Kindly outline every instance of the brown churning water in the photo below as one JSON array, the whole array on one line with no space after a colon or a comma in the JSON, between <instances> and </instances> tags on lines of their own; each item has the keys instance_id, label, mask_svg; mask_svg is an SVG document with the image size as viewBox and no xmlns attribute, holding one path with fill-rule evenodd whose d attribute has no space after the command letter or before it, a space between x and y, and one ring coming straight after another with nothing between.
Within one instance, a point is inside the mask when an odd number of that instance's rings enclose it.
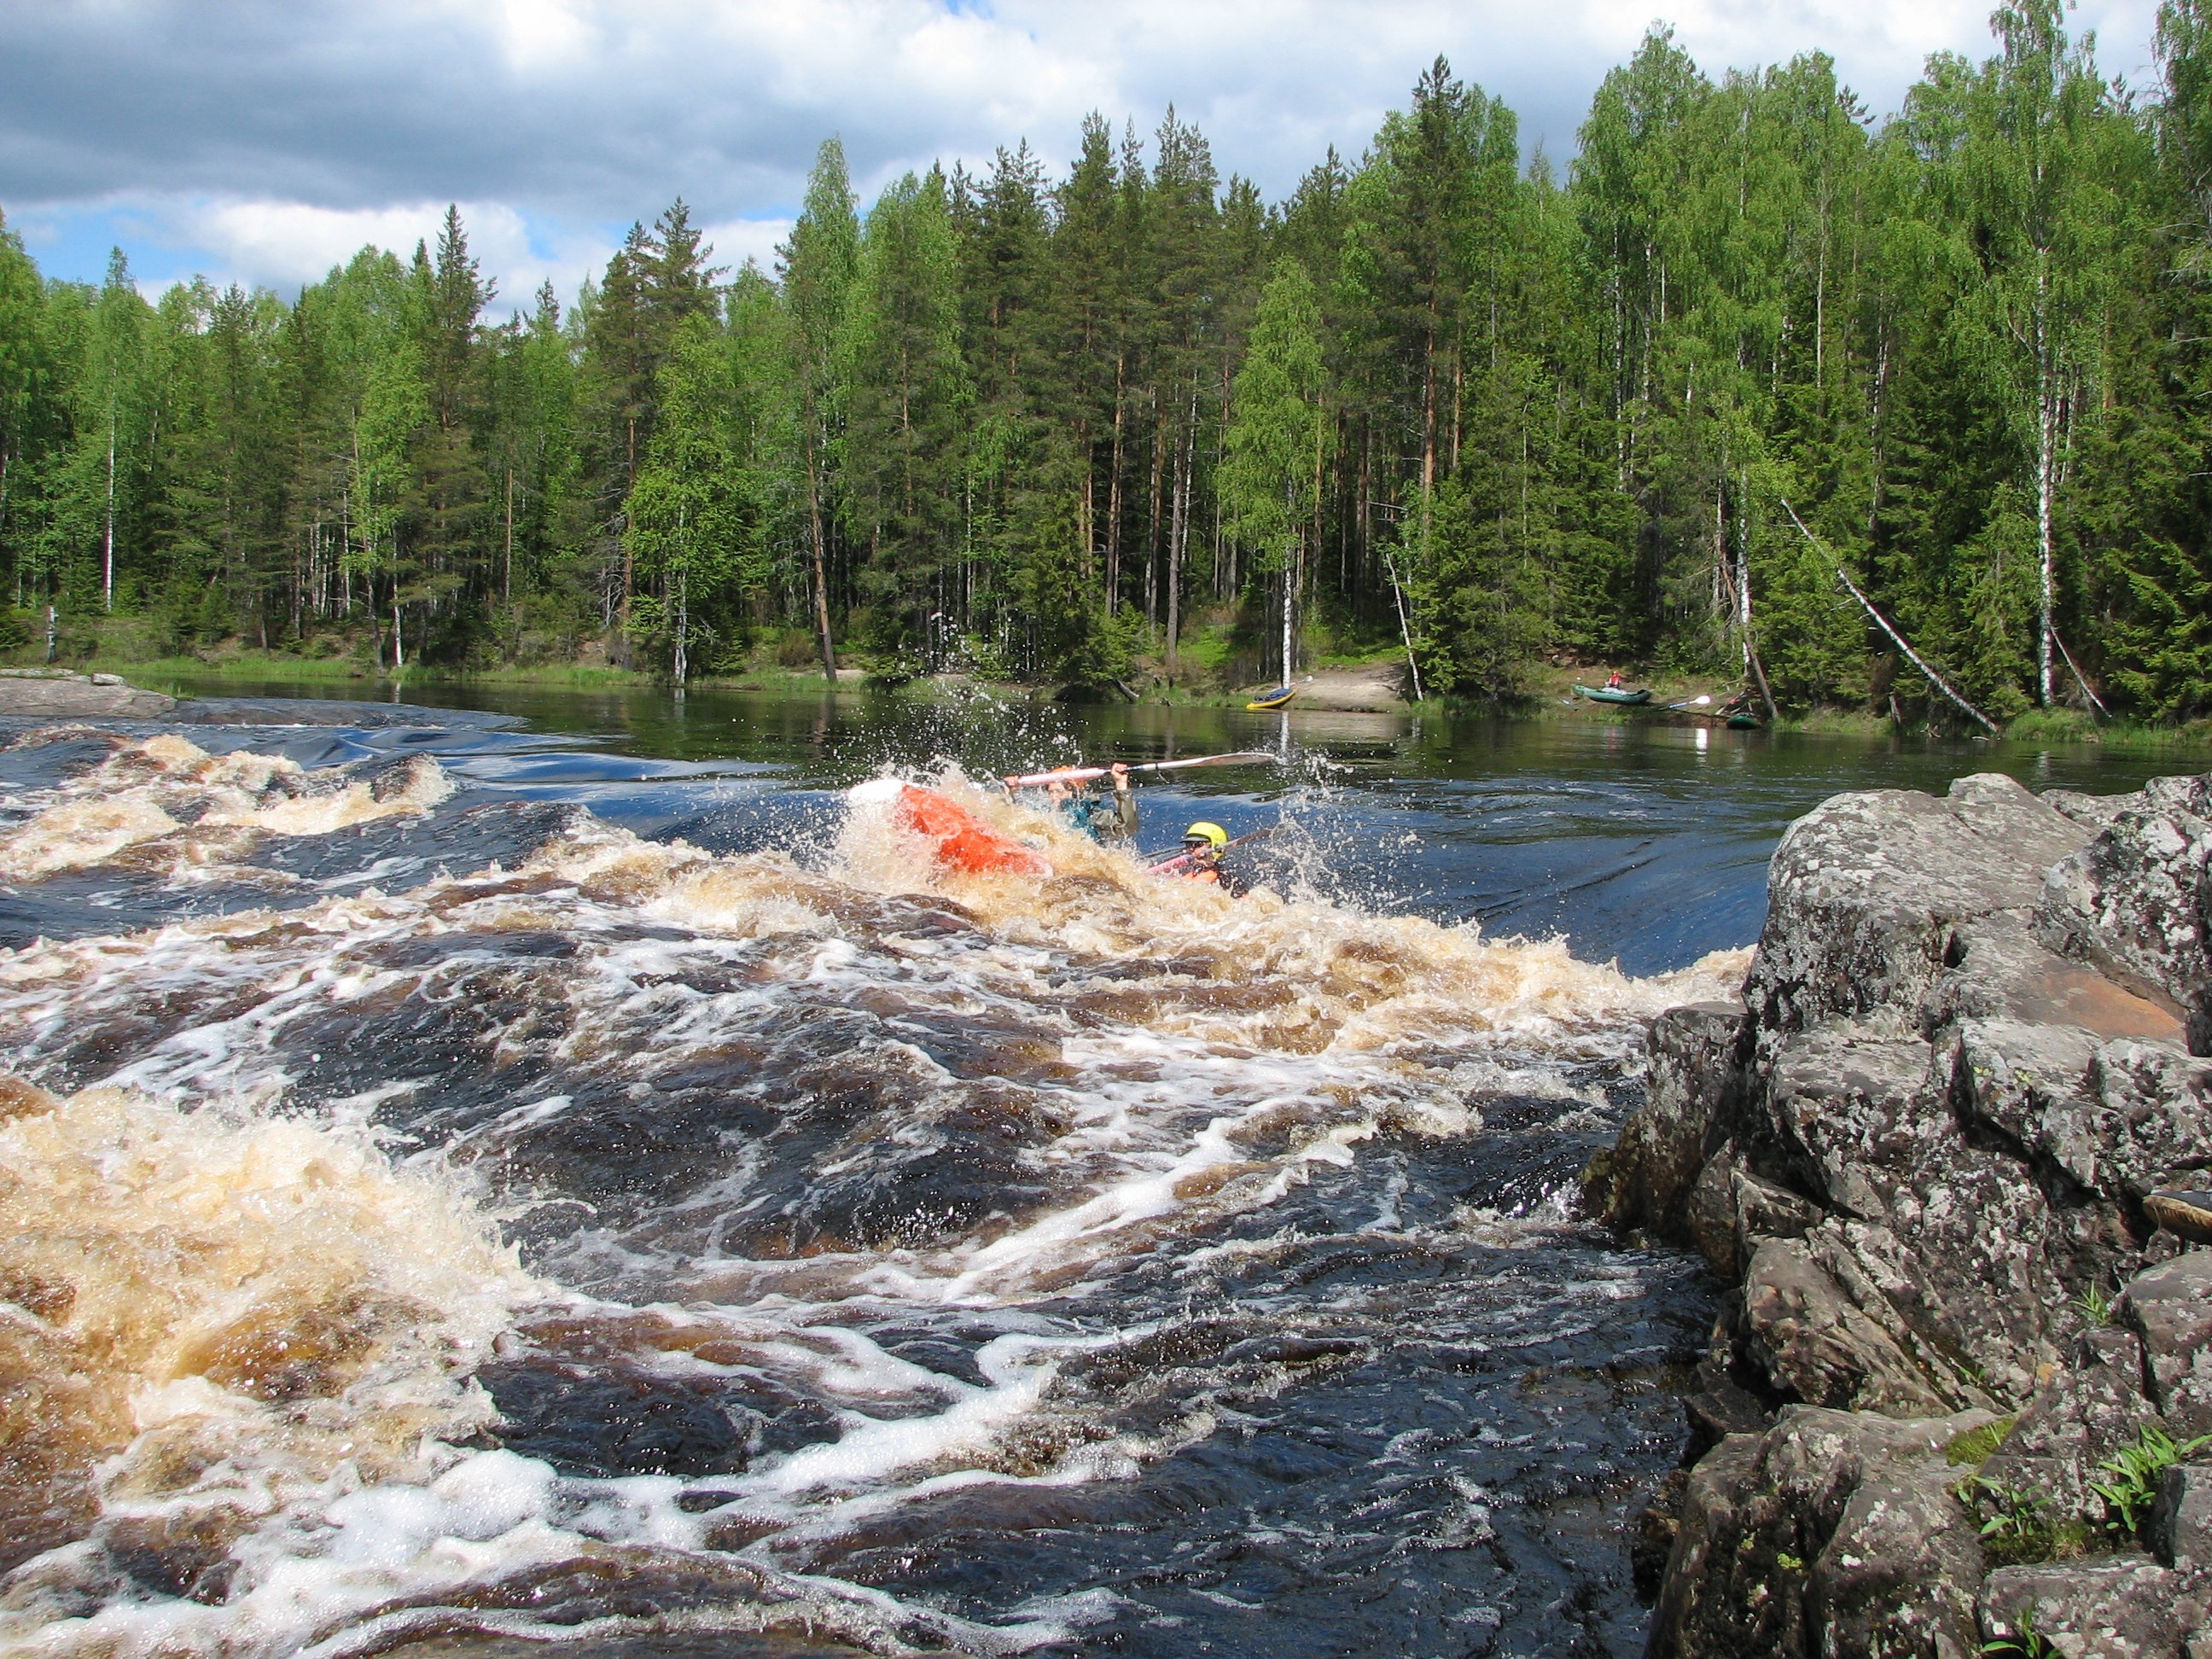
<instances>
[{"instance_id":1,"label":"brown churning water","mask_svg":"<svg viewBox=\"0 0 2212 1659\"><path fill-rule=\"evenodd\" d=\"M1012 1651L1076 1639L1122 1605L1099 1589L1001 1604L957 1588L915 1594L872 1553L948 1505L1076 1506L1143 1483L1303 1378L1375 1358L1388 1287L1261 1316L1256 1283L1305 1249L1317 1192L1358 1189L1373 1220L1325 1226L1433 1260L1510 1259L1576 1230L1557 1170L1510 1208L1441 1198L1420 1217L1381 1174L1472 1143L1504 1107L1555 1137L1602 1131L1645 1015L1740 980L1741 951L1648 981L1534 943L1332 903L1288 875L1243 902L1143 869L945 771L930 781L1050 858L1051 878L947 878L890 825L858 810L811 851L726 854L643 840L585 813L471 800L435 761L325 771L156 735L18 795L0 835L0 882L173 920L22 945L0 964L0 1648L57 1655L362 1653L454 1632L550 1637L646 1628L801 1630L883 1650ZM1571 1335L1641 1293L1637 1267L1595 1256L1546 1316Z\"/></svg>"}]
</instances>

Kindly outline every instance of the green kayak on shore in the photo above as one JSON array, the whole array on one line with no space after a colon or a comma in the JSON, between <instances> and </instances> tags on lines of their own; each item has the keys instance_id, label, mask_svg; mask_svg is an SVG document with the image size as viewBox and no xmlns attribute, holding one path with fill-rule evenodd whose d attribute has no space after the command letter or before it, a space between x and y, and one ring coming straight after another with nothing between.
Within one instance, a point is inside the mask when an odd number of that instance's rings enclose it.
<instances>
[{"instance_id":1,"label":"green kayak on shore","mask_svg":"<svg viewBox=\"0 0 2212 1659\"><path fill-rule=\"evenodd\" d=\"M1648 688L1632 690L1589 687L1577 683L1574 689L1581 696L1591 701L1623 706L1640 706L1649 703L1653 694Z\"/></svg>"}]
</instances>

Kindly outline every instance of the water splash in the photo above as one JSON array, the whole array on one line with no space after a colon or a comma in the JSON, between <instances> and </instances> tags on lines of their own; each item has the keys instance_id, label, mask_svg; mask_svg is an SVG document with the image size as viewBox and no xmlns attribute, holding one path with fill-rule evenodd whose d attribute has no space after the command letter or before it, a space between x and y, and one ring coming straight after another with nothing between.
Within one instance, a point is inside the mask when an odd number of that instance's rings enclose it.
<instances>
[{"instance_id":1,"label":"water splash","mask_svg":"<svg viewBox=\"0 0 2212 1659\"><path fill-rule=\"evenodd\" d=\"M1741 951L1652 981L1576 960L1561 943L1510 940L1335 902L1297 871L1245 899L1170 880L945 768L928 781L1050 860L1049 878L960 878L861 816L789 850L720 855L581 818L506 817L462 871L127 933L41 942L0 957L0 1058L66 1100L22 1091L5 1167L40 1172L4 1191L45 1254L9 1273L9 1363L59 1400L64 1375L102 1377L50 1412L36 1507L0 1601L19 1639L51 1651L268 1651L387 1644L433 1626L542 1633L616 1615L597 1590L545 1612L547 1583L631 1583L724 1624L805 1623L873 1647L1007 1651L1060 1640L1112 1607L1079 1595L978 1620L900 1594L864 1562L916 1516L1130 1482L1372 1341L1331 1336L1311 1352L1260 1339L1234 1307L1194 1321L1188 1304L1340 1246L1312 1224L1309 1196L1404 1158L1468 1144L1516 1111L1567 1136L1603 1123L1642 1016L1741 979ZM427 758L368 780L155 738L52 786L0 846L15 882L137 875L173 888L267 878L269 846L408 819L460 846L450 781ZM1507 1251L1573 1228L1548 1164L1493 1200L1413 1210L1407 1180L1381 1187L1357 1250ZM1164 1396L1144 1354L1173 1354L1188 1395ZM92 809L119 801L143 817L101 828ZM1550 1340L1599 1321L1544 1314ZM109 1223L69 1231L87 1193Z\"/></svg>"}]
</instances>

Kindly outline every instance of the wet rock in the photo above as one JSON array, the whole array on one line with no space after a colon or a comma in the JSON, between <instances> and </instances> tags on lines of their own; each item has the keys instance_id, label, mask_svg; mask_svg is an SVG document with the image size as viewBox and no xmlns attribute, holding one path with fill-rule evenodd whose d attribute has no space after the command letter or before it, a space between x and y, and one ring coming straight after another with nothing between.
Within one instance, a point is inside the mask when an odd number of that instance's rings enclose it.
<instances>
[{"instance_id":1,"label":"wet rock","mask_svg":"<svg viewBox=\"0 0 2212 1659\"><path fill-rule=\"evenodd\" d=\"M2212 1432L2212 1252L2194 1251L2147 1270L2130 1283L2121 1304L2124 1319L2141 1340L2150 1395L2176 1437L2185 1439Z\"/></svg>"},{"instance_id":2,"label":"wet rock","mask_svg":"<svg viewBox=\"0 0 2212 1659\"><path fill-rule=\"evenodd\" d=\"M2146 1556L2128 1553L2104 1559L2002 1567L1990 1574L1978 1601L1979 1627L1990 1642L2033 1635L2048 1644L2048 1650L2081 1659L2169 1659L2180 1652L2184 1636L2203 1611L2203 1592L2186 1586L2179 1575Z\"/></svg>"},{"instance_id":3,"label":"wet rock","mask_svg":"<svg viewBox=\"0 0 2212 1659\"><path fill-rule=\"evenodd\" d=\"M1680 1516L1690 1474L1686 1468L1672 1470L1660 1488L1631 1521L1629 1550L1632 1572L1638 1599L1648 1604L1656 1599L1680 1528Z\"/></svg>"},{"instance_id":4,"label":"wet rock","mask_svg":"<svg viewBox=\"0 0 2212 1659\"><path fill-rule=\"evenodd\" d=\"M253 1517L236 1508L219 1506L205 1510L183 1509L170 1512L118 1517L102 1527L100 1537L111 1561L141 1589L161 1595L218 1605L226 1597L238 1564L230 1555L234 1544L252 1525Z\"/></svg>"},{"instance_id":5,"label":"wet rock","mask_svg":"<svg viewBox=\"0 0 2212 1659\"><path fill-rule=\"evenodd\" d=\"M398 1659L867 1659L867 1650L824 1639L801 1624L788 1632L756 1631L748 1628L690 1630L647 1627L647 1634L612 1633L552 1644L542 1638L519 1638L487 1632L459 1635L442 1632L428 1639L379 1650Z\"/></svg>"},{"instance_id":6,"label":"wet rock","mask_svg":"<svg viewBox=\"0 0 2212 1659\"><path fill-rule=\"evenodd\" d=\"M667 1376L619 1359L580 1364L535 1357L486 1366L477 1374L501 1413L498 1443L525 1455L541 1458L563 1472L601 1478L641 1474L706 1476L742 1473L755 1456L834 1438L838 1429L832 1413L764 1378L730 1379Z\"/></svg>"}]
</instances>

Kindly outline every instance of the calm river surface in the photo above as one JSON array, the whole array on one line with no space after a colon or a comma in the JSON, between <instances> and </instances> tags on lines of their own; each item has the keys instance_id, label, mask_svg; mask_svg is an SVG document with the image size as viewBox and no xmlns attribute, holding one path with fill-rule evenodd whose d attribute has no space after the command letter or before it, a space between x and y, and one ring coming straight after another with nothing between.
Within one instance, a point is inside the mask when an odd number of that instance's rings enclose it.
<instances>
[{"instance_id":1,"label":"calm river surface","mask_svg":"<svg viewBox=\"0 0 2212 1659\"><path fill-rule=\"evenodd\" d=\"M609 1654L1626 1655L1641 1650L1623 1525L1682 1449L1679 1388L1712 1319L1713 1290L1685 1257L1620 1249L1575 1214L1575 1174L1639 1096L1644 1022L1664 1006L1732 990L1763 915L1765 859L1790 819L1840 789L1941 787L1972 770L2110 793L2177 766L1978 745L1905 746L1671 727L897 701L439 690L447 707L286 702L287 687L230 686L187 725L0 732L1 1068L65 1099L0 1088L0 1647L46 1654ZM1170 848L1191 817L1263 829L1247 900L1162 879L961 780L1079 758L1146 760L1253 747L1278 760L1144 787L1143 849ZM890 771L944 786L1046 854L1044 879L956 878L842 791Z\"/></svg>"}]
</instances>

